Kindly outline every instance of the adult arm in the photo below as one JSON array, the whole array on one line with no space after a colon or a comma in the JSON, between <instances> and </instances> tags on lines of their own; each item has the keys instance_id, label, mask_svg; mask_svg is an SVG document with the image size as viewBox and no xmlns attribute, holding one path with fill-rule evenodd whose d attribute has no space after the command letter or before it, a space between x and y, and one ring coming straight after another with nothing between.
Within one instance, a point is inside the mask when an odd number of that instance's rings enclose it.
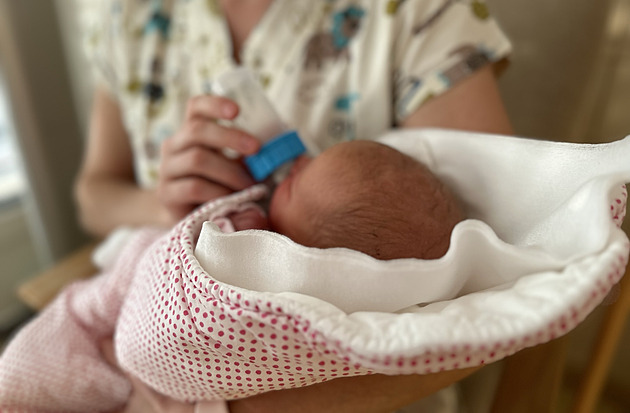
<instances>
[{"instance_id":1,"label":"adult arm","mask_svg":"<svg viewBox=\"0 0 630 413\"><path fill-rule=\"evenodd\" d=\"M118 104L104 89L97 89L94 96L88 140L82 166L75 185L75 195L79 208L81 222L85 229L94 235L102 237L120 225L140 226L145 225L153 225L166 226L169 222L167 210L158 202L156 191L139 188L135 180L132 151L128 135L124 127Z\"/></svg>"},{"instance_id":2,"label":"adult arm","mask_svg":"<svg viewBox=\"0 0 630 413\"><path fill-rule=\"evenodd\" d=\"M227 406L230 413L274 413L278 412L313 413L325 412L330 413L352 413L356 412L371 413L391 412L428 396L445 387L466 377L476 371L479 367L422 375L385 376L379 374L346 378L341 378L310 386L293 389L274 391L242 399L228 401ZM154 392L137 379L129 377L133 388L131 397L121 413L141 413L147 410L147 406L157 413L180 413L197 411L202 412L225 411L208 402L202 403L196 411L192 404L179 402Z\"/></svg>"},{"instance_id":3,"label":"adult arm","mask_svg":"<svg viewBox=\"0 0 630 413\"><path fill-rule=\"evenodd\" d=\"M247 413L254 412L259 413L289 411L297 413L323 412L336 413L350 413L354 412L377 413L393 411L434 393L439 390L471 374L479 368L470 368L423 375L412 375L394 376L374 375L349 378L342 378L310 386L294 389L270 392L240 400L229 401L229 413Z\"/></svg>"},{"instance_id":4,"label":"adult arm","mask_svg":"<svg viewBox=\"0 0 630 413\"><path fill-rule=\"evenodd\" d=\"M512 128L499 92L496 79L493 70L493 66L488 65L473 74L456 86L421 106L401 123L401 127L436 127L502 134L512 134Z\"/></svg>"}]
</instances>

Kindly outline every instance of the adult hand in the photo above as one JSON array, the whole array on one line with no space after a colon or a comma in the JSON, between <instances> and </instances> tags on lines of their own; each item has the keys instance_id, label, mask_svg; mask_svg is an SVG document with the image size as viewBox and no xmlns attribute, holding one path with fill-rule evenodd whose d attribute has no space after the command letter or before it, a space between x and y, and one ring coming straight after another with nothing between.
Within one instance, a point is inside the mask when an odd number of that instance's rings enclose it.
<instances>
[{"instance_id":1,"label":"adult hand","mask_svg":"<svg viewBox=\"0 0 630 413\"><path fill-rule=\"evenodd\" d=\"M189 99L183 124L177 133L163 143L162 147L158 197L168 210L174 222L182 218L197 206L208 201L247 188L255 183L243 166L239 159L228 159L221 150L228 148L241 155L248 155L256 153L260 147L258 140L245 132L219 124L217 120L232 120L238 115L239 107L235 102L223 97L208 95L202 95Z\"/></svg>"}]
</instances>

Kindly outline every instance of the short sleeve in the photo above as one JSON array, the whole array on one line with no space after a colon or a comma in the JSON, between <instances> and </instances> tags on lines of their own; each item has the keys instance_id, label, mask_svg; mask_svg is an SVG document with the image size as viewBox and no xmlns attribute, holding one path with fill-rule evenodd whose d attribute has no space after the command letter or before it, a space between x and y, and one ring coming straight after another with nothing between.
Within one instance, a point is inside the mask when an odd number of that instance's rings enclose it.
<instances>
[{"instance_id":1,"label":"short sleeve","mask_svg":"<svg viewBox=\"0 0 630 413\"><path fill-rule=\"evenodd\" d=\"M491 16L484 2L477 0L428 0L423 2L403 1L395 12L397 34L394 41L395 107L396 122L401 122L427 100L443 93L479 69L489 64L504 59L511 52L511 44L497 23Z\"/></svg>"}]
</instances>

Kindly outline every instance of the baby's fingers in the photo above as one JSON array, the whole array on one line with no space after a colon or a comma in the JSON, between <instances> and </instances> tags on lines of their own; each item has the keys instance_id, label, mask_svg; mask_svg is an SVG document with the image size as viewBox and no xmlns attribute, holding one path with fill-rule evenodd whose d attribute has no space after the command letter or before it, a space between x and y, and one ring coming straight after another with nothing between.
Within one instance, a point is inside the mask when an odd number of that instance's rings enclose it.
<instances>
[{"instance_id":1,"label":"baby's fingers","mask_svg":"<svg viewBox=\"0 0 630 413\"><path fill-rule=\"evenodd\" d=\"M261 212L261 211L255 208L249 208L249 209L231 214L231 215L227 217L231 220L234 227L236 231L239 231L249 229L262 229L269 230L269 224L267 219Z\"/></svg>"}]
</instances>

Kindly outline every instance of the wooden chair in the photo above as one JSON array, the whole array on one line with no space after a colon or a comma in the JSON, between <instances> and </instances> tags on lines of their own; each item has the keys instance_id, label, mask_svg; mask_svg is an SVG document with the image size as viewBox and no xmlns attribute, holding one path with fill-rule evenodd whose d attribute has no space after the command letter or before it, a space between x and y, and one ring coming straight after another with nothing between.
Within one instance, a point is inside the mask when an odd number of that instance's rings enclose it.
<instances>
[{"instance_id":1,"label":"wooden chair","mask_svg":"<svg viewBox=\"0 0 630 413\"><path fill-rule=\"evenodd\" d=\"M29 307L33 310L39 311L45 307L65 286L74 281L91 277L98 271L91 258L97 243L91 243L81 248L34 278L22 284L18 289L17 293L20 299Z\"/></svg>"}]
</instances>

